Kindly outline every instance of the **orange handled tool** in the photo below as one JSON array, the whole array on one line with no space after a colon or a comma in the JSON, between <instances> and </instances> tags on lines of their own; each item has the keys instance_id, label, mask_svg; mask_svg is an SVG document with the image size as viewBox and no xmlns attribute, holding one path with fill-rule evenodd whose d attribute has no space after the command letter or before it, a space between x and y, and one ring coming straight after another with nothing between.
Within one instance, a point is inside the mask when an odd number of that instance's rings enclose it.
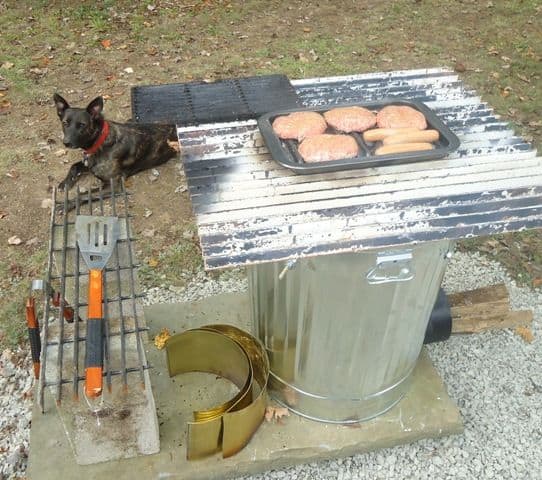
<instances>
[{"instance_id":1,"label":"orange handled tool","mask_svg":"<svg viewBox=\"0 0 542 480\"><path fill-rule=\"evenodd\" d=\"M103 300L103 270L114 249L118 236L118 217L113 217L78 215L75 222L77 242L82 255L89 269L88 309L86 333L85 378L85 393L87 397L95 398L101 395L103 388L104 323L102 306Z\"/></svg>"},{"instance_id":2,"label":"orange handled tool","mask_svg":"<svg viewBox=\"0 0 542 480\"><path fill-rule=\"evenodd\" d=\"M73 323L74 319L74 311L72 307L64 300L64 307L63 316L65 320L69 323ZM50 294L52 302L55 307L61 307L61 297L59 292L56 292L51 289L51 293ZM77 320L80 321L80 319Z\"/></svg>"},{"instance_id":3,"label":"orange handled tool","mask_svg":"<svg viewBox=\"0 0 542 480\"><path fill-rule=\"evenodd\" d=\"M26 303L26 319L28 328L29 338L35 378L38 379L40 371L40 362L41 344L39 328L39 324L36 316L35 303L35 299L32 297L28 297Z\"/></svg>"},{"instance_id":4,"label":"orange handled tool","mask_svg":"<svg viewBox=\"0 0 542 480\"><path fill-rule=\"evenodd\" d=\"M103 279L101 270L91 269L89 273L88 306L88 311L86 341L85 370L85 392L88 397L97 397L102 393L103 373L103 315L102 311Z\"/></svg>"}]
</instances>

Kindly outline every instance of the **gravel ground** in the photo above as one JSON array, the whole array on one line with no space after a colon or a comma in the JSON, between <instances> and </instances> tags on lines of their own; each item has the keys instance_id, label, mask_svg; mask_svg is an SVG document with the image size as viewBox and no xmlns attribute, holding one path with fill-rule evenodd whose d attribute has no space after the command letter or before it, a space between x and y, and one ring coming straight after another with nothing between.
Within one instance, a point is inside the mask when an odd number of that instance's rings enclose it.
<instances>
[{"instance_id":1,"label":"gravel ground","mask_svg":"<svg viewBox=\"0 0 542 480\"><path fill-rule=\"evenodd\" d=\"M443 286L449 292L466 290L505 281L509 290L513 309L533 309L535 316L533 327L534 341L530 344L509 330L453 337L445 343L429 345L430 355L450 394L460 408L465 424L465 434L439 439L423 440L412 444L327 462L312 463L243 478L247 480L259 480L280 478L305 480L334 479L340 480L359 479L478 479L542 479L542 340L542 292L518 287L506 274L501 265L477 254L456 253L450 263ZM31 399L31 359L21 351L4 351L0 358L0 480L24 477L28 451ZM184 289L161 287L147 291L146 303L189 301L220 293L247 290L246 281L240 272L229 273L218 279L211 279L202 272Z\"/></svg>"}]
</instances>

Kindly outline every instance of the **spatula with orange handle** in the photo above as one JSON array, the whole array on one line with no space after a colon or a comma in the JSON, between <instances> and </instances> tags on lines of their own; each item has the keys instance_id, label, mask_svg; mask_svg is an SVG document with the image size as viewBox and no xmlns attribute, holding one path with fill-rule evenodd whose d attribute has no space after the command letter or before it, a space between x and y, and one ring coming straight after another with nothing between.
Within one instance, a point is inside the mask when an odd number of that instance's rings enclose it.
<instances>
[{"instance_id":1,"label":"spatula with orange handle","mask_svg":"<svg viewBox=\"0 0 542 480\"><path fill-rule=\"evenodd\" d=\"M85 393L87 397L94 398L101 396L103 388L104 323L103 314L103 270L113 251L119 235L119 228L118 217L80 215L76 217L75 227L77 242L82 256L89 269L88 308L86 336L85 369Z\"/></svg>"}]
</instances>

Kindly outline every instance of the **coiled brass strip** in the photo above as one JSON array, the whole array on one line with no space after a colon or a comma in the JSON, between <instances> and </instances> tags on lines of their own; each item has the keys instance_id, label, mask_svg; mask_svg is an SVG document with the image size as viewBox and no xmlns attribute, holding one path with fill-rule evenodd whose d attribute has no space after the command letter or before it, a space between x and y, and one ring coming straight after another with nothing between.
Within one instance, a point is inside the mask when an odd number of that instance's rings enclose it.
<instances>
[{"instance_id":1,"label":"coiled brass strip","mask_svg":"<svg viewBox=\"0 0 542 480\"><path fill-rule=\"evenodd\" d=\"M251 335L236 327L228 325L210 325L172 336L166 343L167 362L170 376L193 371L214 373L228 379L241 389L238 394L228 401L212 409L194 412L194 422L188 422L187 459L200 458L222 450L223 456L227 457L236 453L246 445L263 420L267 400L266 387L269 374L269 362L263 345Z\"/></svg>"},{"instance_id":2,"label":"coiled brass strip","mask_svg":"<svg viewBox=\"0 0 542 480\"><path fill-rule=\"evenodd\" d=\"M233 408L223 416L223 428L222 450L224 459L240 451L249 441L263 420L267 403L267 384L270 370L268 357L264 347L260 341L246 332L234 326L233 325L210 325L203 328L220 332L239 343L247 355L252 366L254 379L252 383L252 403L245 407Z\"/></svg>"}]
</instances>

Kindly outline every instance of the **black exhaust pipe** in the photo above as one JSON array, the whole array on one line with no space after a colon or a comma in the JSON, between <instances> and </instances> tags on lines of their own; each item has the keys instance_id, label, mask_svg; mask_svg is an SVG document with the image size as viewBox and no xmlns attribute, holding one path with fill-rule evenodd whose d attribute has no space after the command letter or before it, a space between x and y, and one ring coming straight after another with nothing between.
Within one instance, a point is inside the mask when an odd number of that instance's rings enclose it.
<instances>
[{"instance_id":1,"label":"black exhaust pipe","mask_svg":"<svg viewBox=\"0 0 542 480\"><path fill-rule=\"evenodd\" d=\"M452 328L452 320L450 307L447 298L446 294L442 288L440 288L439 292L427 326L424 340L424 344L439 342L447 340L450 337Z\"/></svg>"}]
</instances>

